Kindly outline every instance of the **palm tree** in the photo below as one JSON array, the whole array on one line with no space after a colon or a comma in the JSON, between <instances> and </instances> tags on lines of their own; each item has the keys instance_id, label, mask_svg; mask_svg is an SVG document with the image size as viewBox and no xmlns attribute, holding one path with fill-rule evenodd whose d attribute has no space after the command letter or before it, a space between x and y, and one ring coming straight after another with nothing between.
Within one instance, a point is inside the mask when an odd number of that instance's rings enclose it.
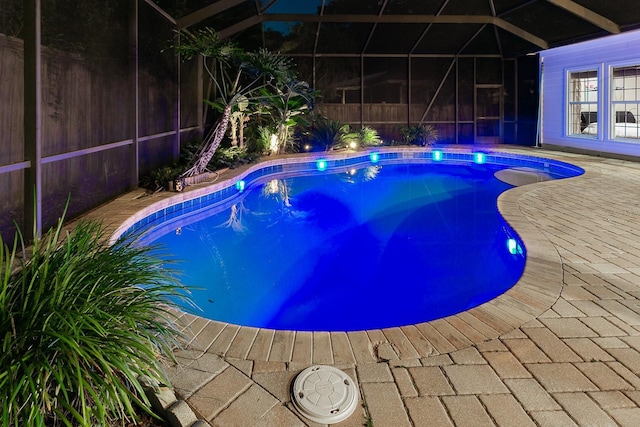
<instances>
[{"instance_id":1,"label":"palm tree","mask_svg":"<svg viewBox=\"0 0 640 427\"><path fill-rule=\"evenodd\" d=\"M291 67L291 59L263 48L253 53L247 53L230 41L222 40L213 29L205 28L193 33L179 32L179 42L174 46L177 53L187 60L199 55L202 57L205 70L213 83L219 96L214 102L204 101L222 112L212 130L205 139L192 164L181 176L192 176L204 172L209 162L222 141L228 127L232 110L241 102L250 102L258 97L264 100L264 93L260 94L261 89L269 87L273 90L296 80ZM212 59L215 66L214 70L208 66L208 59Z\"/></svg>"},{"instance_id":2,"label":"palm tree","mask_svg":"<svg viewBox=\"0 0 640 427\"><path fill-rule=\"evenodd\" d=\"M291 130L298 125L309 125L309 119L316 96L316 91L310 88L306 82L302 82L295 80L282 83L279 87L265 88L261 90L262 95L260 107L260 112L267 113L276 128L277 144L274 151L281 153L285 151L287 146L291 141Z\"/></svg>"}]
</instances>

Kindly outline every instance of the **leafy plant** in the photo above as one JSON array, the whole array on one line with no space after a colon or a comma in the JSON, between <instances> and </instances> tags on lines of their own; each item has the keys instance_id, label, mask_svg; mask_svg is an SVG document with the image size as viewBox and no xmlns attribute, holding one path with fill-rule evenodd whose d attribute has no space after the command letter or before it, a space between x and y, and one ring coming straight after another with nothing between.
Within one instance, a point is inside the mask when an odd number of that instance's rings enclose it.
<instances>
[{"instance_id":1,"label":"leafy plant","mask_svg":"<svg viewBox=\"0 0 640 427\"><path fill-rule=\"evenodd\" d=\"M326 151L335 148L339 148L345 144L344 136L348 129L348 125L343 125L338 121L319 116L311 124L306 142L309 147L309 151Z\"/></svg>"},{"instance_id":2,"label":"leafy plant","mask_svg":"<svg viewBox=\"0 0 640 427\"><path fill-rule=\"evenodd\" d=\"M213 101L204 101L222 113L213 128L205 138L202 145L189 168L182 175L191 176L204 172L226 134L231 118L232 111L241 103L249 103L253 100L265 98L260 89L268 88L276 95L280 90L283 103L288 101L287 88L296 88L302 84L296 81L291 58L262 48L254 52L245 52L232 42L222 39L212 28L204 28L193 32L179 31L181 41L174 46L175 52L183 58L188 60L198 56L202 57L204 68L216 89L218 98ZM215 70L211 70L207 65L211 59L215 65Z\"/></svg>"},{"instance_id":3,"label":"leafy plant","mask_svg":"<svg viewBox=\"0 0 640 427\"><path fill-rule=\"evenodd\" d=\"M345 148L354 143L360 146L374 146L381 145L382 141L377 131L370 127L364 126L358 131L353 131L348 124L341 125L338 121L333 121L323 118L315 120L312 130L313 139L318 139L328 141L327 149L340 149Z\"/></svg>"},{"instance_id":4,"label":"leafy plant","mask_svg":"<svg viewBox=\"0 0 640 427\"><path fill-rule=\"evenodd\" d=\"M352 144L360 145L360 132L352 131L349 125L345 124L340 127L340 138L338 143L334 144L332 148L335 149L345 148Z\"/></svg>"},{"instance_id":5,"label":"leafy plant","mask_svg":"<svg viewBox=\"0 0 640 427\"><path fill-rule=\"evenodd\" d=\"M192 163L198 152L198 151L202 144L202 140L197 138L190 140L186 141L180 144L180 152L179 156L178 167L183 168Z\"/></svg>"},{"instance_id":6,"label":"leafy plant","mask_svg":"<svg viewBox=\"0 0 640 427\"><path fill-rule=\"evenodd\" d=\"M291 151L296 142L293 137L293 129L298 127L308 126L313 104L317 93L304 82L300 82L293 80L288 82L284 82L278 87L263 88L260 92L262 96L260 100L259 109L263 116L269 119L276 129L276 147L271 147L273 152L280 153Z\"/></svg>"},{"instance_id":7,"label":"leafy plant","mask_svg":"<svg viewBox=\"0 0 640 427\"><path fill-rule=\"evenodd\" d=\"M268 126L255 126L253 138L250 138L247 147L247 151L257 153L262 153L268 150L270 146L271 142L272 135L276 133L273 125Z\"/></svg>"},{"instance_id":8,"label":"leafy plant","mask_svg":"<svg viewBox=\"0 0 640 427\"><path fill-rule=\"evenodd\" d=\"M179 177L182 171L182 167L178 166L164 166L154 170L148 175L141 178L140 183L142 187L153 191L157 191L163 189L167 186L167 183Z\"/></svg>"},{"instance_id":9,"label":"leafy plant","mask_svg":"<svg viewBox=\"0 0 640 427\"><path fill-rule=\"evenodd\" d=\"M431 125L419 125L415 126L408 126L401 129L403 140L406 144L415 145L426 146L434 144L438 139L438 132L436 128Z\"/></svg>"},{"instance_id":10,"label":"leafy plant","mask_svg":"<svg viewBox=\"0 0 640 427\"><path fill-rule=\"evenodd\" d=\"M358 134L358 140L362 146L374 146L381 145L382 141L376 129L367 126L363 126Z\"/></svg>"},{"instance_id":11,"label":"leafy plant","mask_svg":"<svg viewBox=\"0 0 640 427\"><path fill-rule=\"evenodd\" d=\"M125 236L112 245L108 245L101 223L94 221L84 221L65 235L60 218L57 227L34 241L28 258L19 258L19 247L25 247L21 232L15 234L12 250L0 239L0 337L2 348L0 356L0 423L6 426L107 425L115 420L136 420L140 409L151 414L151 408L140 381L141 376L156 385L167 383L161 363L162 358L173 358L172 350L177 344L177 330L173 327L175 301L188 302L186 291L175 274L158 256L158 248L137 246L133 236Z\"/></svg>"},{"instance_id":12,"label":"leafy plant","mask_svg":"<svg viewBox=\"0 0 640 427\"><path fill-rule=\"evenodd\" d=\"M220 148L215 154L211 161L210 165L212 165L214 169L218 169L226 167L233 168L245 164L251 163L256 161L259 156L257 153L248 152L246 148L241 148L236 146L232 146L227 148Z\"/></svg>"}]
</instances>

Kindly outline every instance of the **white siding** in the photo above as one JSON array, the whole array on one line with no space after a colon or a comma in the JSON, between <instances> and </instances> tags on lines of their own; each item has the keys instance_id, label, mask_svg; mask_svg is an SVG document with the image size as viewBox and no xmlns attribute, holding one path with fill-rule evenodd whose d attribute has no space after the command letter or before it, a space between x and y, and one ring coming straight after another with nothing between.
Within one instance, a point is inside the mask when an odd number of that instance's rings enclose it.
<instances>
[{"instance_id":1,"label":"white siding","mask_svg":"<svg viewBox=\"0 0 640 427\"><path fill-rule=\"evenodd\" d=\"M542 144L567 147L575 149L635 156L640 156L640 140L627 142L609 140L606 136L611 114L608 109L608 103L610 96L610 83L609 68L613 66L640 64L640 31L631 31L586 42L547 50L540 53L543 69L541 140ZM599 134L595 139L584 136L566 136L567 111L566 78L568 71L580 71L597 69L599 74L598 91L599 95L598 112L598 126ZM634 112L640 122L640 117Z\"/></svg>"}]
</instances>

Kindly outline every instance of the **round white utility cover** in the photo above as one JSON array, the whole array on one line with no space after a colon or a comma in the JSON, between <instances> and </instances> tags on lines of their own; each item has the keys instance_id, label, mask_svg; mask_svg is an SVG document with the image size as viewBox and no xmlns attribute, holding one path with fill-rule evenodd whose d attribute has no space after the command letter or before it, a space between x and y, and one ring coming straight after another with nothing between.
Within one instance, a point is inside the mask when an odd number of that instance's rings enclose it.
<instances>
[{"instance_id":1,"label":"round white utility cover","mask_svg":"<svg viewBox=\"0 0 640 427\"><path fill-rule=\"evenodd\" d=\"M356 387L352 379L345 373L334 367L321 365L308 367L297 375L292 387L292 401L297 410L305 417L316 422L326 424L332 424L342 421L351 415L357 406L358 400L358 395Z\"/></svg>"}]
</instances>

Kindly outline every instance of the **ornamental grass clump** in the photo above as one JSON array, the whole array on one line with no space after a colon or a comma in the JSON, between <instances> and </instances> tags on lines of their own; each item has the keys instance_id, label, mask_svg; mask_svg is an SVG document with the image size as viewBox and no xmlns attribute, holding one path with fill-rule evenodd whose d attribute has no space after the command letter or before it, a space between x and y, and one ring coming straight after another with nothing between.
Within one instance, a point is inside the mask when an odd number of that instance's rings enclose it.
<instances>
[{"instance_id":1,"label":"ornamental grass clump","mask_svg":"<svg viewBox=\"0 0 640 427\"><path fill-rule=\"evenodd\" d=\"M144 412L153 413L141 383L142 379L156 385L167 384L162 365L163 358L171 358L179 336L173 322L177 301L189 302L185 290L174 273L158 256L157 248L137 247L133 238L123 238L109 246L100 222L84 221L69 233L63 233L61 219L58 226L34 242L28 256L18 257L20 248L25 246L19 231L11 249L0 240L0 378L0 424L6 426L92 426L135 421Z\"/></svg>"}]
</instances>

